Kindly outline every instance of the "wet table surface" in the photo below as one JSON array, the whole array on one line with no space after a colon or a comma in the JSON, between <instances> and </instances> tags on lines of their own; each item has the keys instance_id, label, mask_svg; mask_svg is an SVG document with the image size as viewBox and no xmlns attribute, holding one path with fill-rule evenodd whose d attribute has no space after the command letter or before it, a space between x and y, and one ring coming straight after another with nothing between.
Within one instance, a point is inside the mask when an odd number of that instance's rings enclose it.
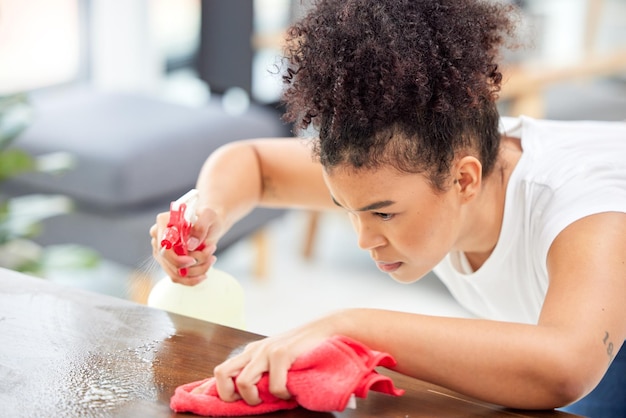
<instances>
[{"instance_id":1,"label":"wet table surface","mask_svg":"<svg viewBox=\"0 0 626 418\"><path fill-rule=\"evenodd\" d=\"M166 417L181 416L169 410L169 400L177 386L211 376L213 368L236 350L261 336L161 311L120 299L56 285L47 281L0 269L0 415L10 417ZM407 391L404 395L396 398L370 391L366 399L357 399L357 408L333 413L310 412L301 408L264 415L270 417L393 417L404 418L429 417L501 417L564 417L572 415L554 411L523 411L504 409L477 401L424 382L381 369L380 372L391 376L396 386Z\"/></svg>"}]
</instances>

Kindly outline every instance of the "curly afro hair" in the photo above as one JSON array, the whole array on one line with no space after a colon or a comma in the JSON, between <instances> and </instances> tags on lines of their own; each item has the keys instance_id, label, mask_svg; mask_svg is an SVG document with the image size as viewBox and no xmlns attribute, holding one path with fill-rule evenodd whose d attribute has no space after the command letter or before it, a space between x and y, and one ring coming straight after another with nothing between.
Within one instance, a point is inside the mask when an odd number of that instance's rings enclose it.
<instances>
[{"instance_id":1,"label":"curly afro hair","mask_svg":"<svg viewBox=\"0 0 626 418\"><path fill-rule=\"evenodd\" d=\"M315 153L327 171L343 163L356 168L374 168L388 163L400 171L425 174L436 189L445 190L452 162L459 153L471 154L480 159L485 177L491 172L497 158L500 139L498 128L499 115L495 104L502 77L496 62L501 47L514 37L517 12L514 6L492 1L468 0L319 0L304 18L289 28L285 53L287 68L283 78L286 86L283 97L286 107L285 120L294 123L296 131L313 127L319 134L314 147Z\"/></svg>"}]
</instances>

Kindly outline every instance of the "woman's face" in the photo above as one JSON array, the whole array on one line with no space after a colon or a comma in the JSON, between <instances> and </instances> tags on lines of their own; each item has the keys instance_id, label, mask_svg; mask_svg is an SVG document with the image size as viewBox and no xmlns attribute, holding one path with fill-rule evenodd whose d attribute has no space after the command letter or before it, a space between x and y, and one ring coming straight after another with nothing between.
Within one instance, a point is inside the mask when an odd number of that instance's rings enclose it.
<instances>
[{"instance_id":1,"label":"woman's face","mask_svg":"<svg viewBox=\"0 0 626 418\"><path fill-rule=\"evenodd\" d=\"M373 169L355 169L351 167L341 166L324 173L325 181L336 204L347 211L358 237L358 243L361 248L368 251L380 270L387 273L397 281L407 283L418 280L426 274L451 250L458 239L461 217L461 203L454 187L445 192L435 192L423 175L402 173L389 166Z\"/></svg>"}]
</instances>

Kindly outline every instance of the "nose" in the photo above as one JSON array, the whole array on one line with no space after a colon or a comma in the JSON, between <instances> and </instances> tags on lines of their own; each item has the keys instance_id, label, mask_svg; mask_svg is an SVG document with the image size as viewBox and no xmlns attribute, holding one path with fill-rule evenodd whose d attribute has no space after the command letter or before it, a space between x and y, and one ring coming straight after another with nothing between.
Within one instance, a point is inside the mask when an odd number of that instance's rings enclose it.
<instances>
[{"instance_id":1,"label":"nose","mask_svg":"<svg viewBox=\"0 0 626 418\"><path fill-rule=\"evenodd\" d=\"M358 241L357 242L360 249L369 250L385 245L385 238L374 226L360 218L359 216L351 216L352 225L357 234Z\"/></svg>"}]
</instances>

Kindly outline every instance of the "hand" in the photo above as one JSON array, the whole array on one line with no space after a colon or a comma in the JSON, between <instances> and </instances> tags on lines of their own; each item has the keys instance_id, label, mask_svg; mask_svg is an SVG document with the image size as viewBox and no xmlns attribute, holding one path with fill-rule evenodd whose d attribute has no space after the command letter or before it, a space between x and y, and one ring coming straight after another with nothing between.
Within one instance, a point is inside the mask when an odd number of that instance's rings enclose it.
<instances>
[{"instance_id":1,"label":"hand","mask_svg":"<svg viewBox=\"0 0 626 418\"><path fill-rule=\"evenodd\" d=\"M178 255L171 249L166 251L161 245L161 241L167 227L169 219L169 212L159 213L156 218L156 222L150 229L151 241L154 259L158 262L169 277L176 283L193 286L204 280L209 269L215 262L216 258L214 254L218 238L221 236L221 224L213 210L205 208L197 211L197 218L195 223L192 227L190 237L187 243L188 249L188 255ZM181 268L187 268L187 274L183 277L180 273Z\"/></svg>"},{"instance_id":2,"label":"hand","mask_svg":"<svg viewBox=\"0 0 626 418\"><path fill-rule=\"evenodd\" d=\"M330 317L326 317L286 333L267 338L248 344L242 352L219 365L214 370L214 375L219 396L222 400L230 402L242 399L250 405L258 405L261 400L256 386L265 372L269 372L269 390L275 396L281 399L289 399L291 395L287 388L287 373L298 356L311 350L333 335L333 325L336 321Z\"/></svg>"}]
</instances>

